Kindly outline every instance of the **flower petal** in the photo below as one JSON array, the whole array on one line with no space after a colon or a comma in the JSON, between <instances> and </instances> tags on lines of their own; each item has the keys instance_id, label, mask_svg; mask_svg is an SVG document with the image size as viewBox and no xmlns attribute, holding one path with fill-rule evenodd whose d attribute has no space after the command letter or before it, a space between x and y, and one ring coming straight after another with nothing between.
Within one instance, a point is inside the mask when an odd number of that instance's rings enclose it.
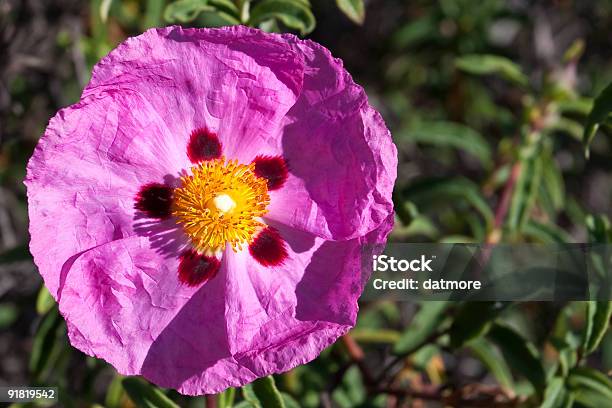
<instances>
[{"instance_id":1,"label":"flower petal","mask_svg":"<svg viewBox=\"0 0 612 408\"><path fill-rule=\"evenodd\" d=\"M327 239L340 240L358 237L378 227L393 210L391 195L396 176L397 152L382 118L368 103L363 89L355 84L338 59L333 58L327 50L313 42L299 42L292 44L296 49L303 53L306 65L302 91L298 100L285 117L282 132L282 155L290 165L290 175L282 189L271 192L270 218Z\"/></svg>"},{"instance_id":2,"label":"flower petal","mask_svg":"<svg viewBox=\"0 0 612 408\"><path fill-rule=\"evenodd\" d=\"M73 345L87 354L104 359L112 364L121 374L132 375L139 374L150 346L174 317L184 306L198 289L183 285L179 280L177 272L178 264L177 259L166 259L150 248L150 243L146 237L130 237L105 244L85 252L75 260L65 274L65 281L59 303L60 311L68 323L70 341ZM223 323L221 319L209 319L209 324L216 327ZM222 301L222 297L215 297L215 301Z\"/></svg>"},{"instance_id":3,"label":"flower petal","mask_svg":"<svg viewBox=\"0 0 612 408\"><path fill-rule=\"evenodd\" d=\"M30 249L48 288L55 297L57 293L61 268L70 258L93 247L136 234L133 224L138 212L134 207L136 197L141 187L153 182L171 181L173 175L177 175L181 165L177 156L177 151L160 141L168 137L167 129L160 125L146 101L136 94L128 92L119 93L101 92L59 112L51 121L28 164L25 183L27 187L30 223Z\"/></svg>"},{"instance_id":4,"label":"flower petal","mask_svg":"<svg viewBox=\"0 0 612 408\"><path fill-rule=\"evenodd\" d=\"M241 386L259 377L288 370L313 359L354 325L358 308L357 300L368 277L368 268L361 269L361 259L366 259L369 266L372 253L379 253L393 223L391 216L379 228L362 238L341 242L327 241L315 236L280 225L274 225L287 240L289 256L283 265L265 268L252 259L246 250L236 254L227 250L219 275L201 288L153 342L143 365L142 375L160 386L174 388L185 394L194 395L218 392L230 386ZM224 288L219 288L219 282L223 282Z\"/></svg>"},{"instance_id":5,"label":"flower petal","mask_svg":"<svg viewBox=\"0 0 612 408\"><path fill-rule=\"evenodd\" d=\"M178 26L160 29L152 29L137 37L128 39L97 64L84 95L95 94L105 89L130 89L142 95L149 101L172 134L168 142L183 146L187 155L186 147L191 133L194 129L205 127L218 134L226 156L247 164L264 145L276 142L281 119L294 103L301 86L303 66L300 53L292 50L281 36L275 36L241 26L218 29L184 29Z\"/></svg>"}]
</instances>

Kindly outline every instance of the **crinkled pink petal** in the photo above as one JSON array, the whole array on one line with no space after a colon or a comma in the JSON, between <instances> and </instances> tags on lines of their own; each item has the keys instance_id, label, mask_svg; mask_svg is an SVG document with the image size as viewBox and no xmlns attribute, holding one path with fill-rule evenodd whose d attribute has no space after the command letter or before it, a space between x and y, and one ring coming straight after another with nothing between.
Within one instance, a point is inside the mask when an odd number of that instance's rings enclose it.
<instances>
[{"instance_id":1,"label":"crinkled pink petal","mask_svg":"<svg viewBox=\"0 0 612 408\"><path fill-rule=\"evenodd\" d=\"M150 30L139 36L127 40L95 66L90 83L82 95L90 95L109 89L129 89L141 95L151 103L163 124L170 129L171 137L168 142L185 147L193 129L206 127L218 134L223 146L224 155L247 163L266 147L276 151L280 146L278 139L280 122L288 110L292 107L301 88L304 65L301 54L291 49L283 38L244 27L234 27L216 30L186 29L176 26Z\"/></svg>"},{"instance_id":2,"label":"crinkled pink petal","mask_svg":"<svg viewBox=\"0 0 612 408\"><path fill-rule=\"evenodd\" d=\"M61 271L66 272L74 256L89 249L118 239L135 235L135 223L134 198L142 185L155 181L163 182L166 177L175 177L183 164L176 146L162 142L169 137L168 130L144 98L132 92L103 92L83 98L78 104L62 110L51 120L28 165L26 181L28 195L31 239L30 249L51 293L56 297L61 284Z\"/></svg>"},{"instance_id":3,"label":"crinkled pink petal","mask_svg":"<svg viewBox=\"0 0 612 408\"><path fill-rule=\"evenodd\" d=\"M110 88L130 89L143 95L152 105L171 132L173 144L185 146L192 130L206 125L217 133L224 147L223 155L248 163L258 155L281 155L288 161L291 172L285 188L275 191L270 211L271 218L328 239L351 239L375 229L392 209L390 196L396 176L397 152L382 118L369 104L362 88L355 84L338 59L334 59L327 49L313 42L300 40L291 35L274 35L240 26L215 30L199 30L174 27L149 31L122 44L97 65L84 95Z\"/></svg>"},{"instance_id":4,"label":"crinkled pink petal","mask_svg":"<svg viewBox=\"0 0 612 408\"><path fill-rule=\"evenodd\" d=\"M194 395L218 392L230 386L240 386L266 375L285 371L316 358L322 350L334 342L354 325L358 309L357 301L368 278L367 268L362 268L362 261L370 262L373 253L379 253L393 223L392 215L376 229L364 237L345 241L330 241L277 224L280 233L287 239L289 257L282 266L267 268L257 264L245 251L235 254L228 251L219 277L201 288L174 318L151 345L141 371L144 376L160 386L174 388L183 394ZM214 303L211 299L222 299L221 303ZM214 351L207 349L214 344Z\"/></svg>"},{"instance_id":5,"label":"crinkled pink petal","mask_svg":"<svg viewBox=\"0 0 612 408\"><path fill-rule=\"evenodd\" d=\"M132 236L107 243L86 251L75 259L65 278L59 303L60 311L68 323L69 335L72 345L90 355L100 357L111 363L123 374L139 374L151 346L179 311L183 309L198 289L180 284L176 271L178 259L165 259L162 254L152 249L147 237ZM223 319L210 319L202 324L202 329L216 332ZM206 309L211 310L215 301L222 311L222 296L207 296ZM215 283L201 288L206 291L215 291ZM209 345L209 350L214 350L214 345Z\"/></svg>"},{"instance_id":6,"label":"crinkled pink petal","mask_svg":"<svg viewBox=\"0 0 612 408\"><path fill-rule=\"evenodd\" d=\"M348 239L363 235L379 226L393 209L391 195L396 177L397 153L390 134L379 113L370 107L363 89L355 84L338 59L334 59L327 49L311 41L295 41L291 46L302 53L305 63L303 86L299 98L283 120L282 137L283 155L290 165L290 176L284 188L273 192L269 217L286 224L333 240Z\"/></svg>"}]
</instances>

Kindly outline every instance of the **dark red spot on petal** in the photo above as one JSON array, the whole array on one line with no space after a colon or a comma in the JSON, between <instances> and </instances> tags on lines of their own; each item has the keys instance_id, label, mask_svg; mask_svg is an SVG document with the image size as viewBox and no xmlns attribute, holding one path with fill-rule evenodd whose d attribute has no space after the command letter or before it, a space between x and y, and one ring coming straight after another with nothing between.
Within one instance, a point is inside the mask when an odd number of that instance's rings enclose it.
<instances>
[{"instance_id":1,"label":"dark red spot on petal","mask_svg":"<svg viewBox=\"0 0 612 408\"><path fill-rule=\"evenodd\" d=\"M189 142L187 148L187 153L190 160L193 163L215 159L221 157L222 151L222 146L217 135L213 132L206 128L200 128L195 130L191 133Z\"/></svg>"},{"instance_id":2,"label":"dark red spot on petal","mask_svg":"<svg viewBox=\"0 0 612 408\"><path fill-rule=\"evenodd\" d=\"M259 177L265 178L267 180L268 190L274 190L280 188L284 183L288 176L288 167L286 162L282 156L257 156L253 161L255 164L255 174Z\"/></svg>"},{"instance_id":3,"label":"dark red spot on petal","mask_svg":"<svg viewBox=\"0 0 612 408\"><path fill-rule=\"evenodd\" d=\"M151 183L143 186L137 194L135 200L135 208L141 211L150 217L163 219L169 217L171 213L173 190L172 188L160 183Z\"/></svg>"},{"instance_id":4,"label":"dark red spot on petal","mask_svg":"<svg viewBox=\"0 0 612 408\"><path fill-rule=\"evenodd\" d=\"M267 227L260 232L249 246L249 252L258 262L264 266L276 266L282 264L288 255L285 245L285 242L277 230L271 227Z\"/></svg>"},{"instance_id":5,"label":"dark red spot on petal","mask_svg":"<svg viewBox=\"0 0 612 408\"><path fill-rule=\"evenodd\" d=\"M213 278L219 271L221 263L219 259L213 256L207 256L196 252L192 250L187 250L181 255L178 269L180 282L189 286L196 286Z\"/></svg>"}]
</instances>

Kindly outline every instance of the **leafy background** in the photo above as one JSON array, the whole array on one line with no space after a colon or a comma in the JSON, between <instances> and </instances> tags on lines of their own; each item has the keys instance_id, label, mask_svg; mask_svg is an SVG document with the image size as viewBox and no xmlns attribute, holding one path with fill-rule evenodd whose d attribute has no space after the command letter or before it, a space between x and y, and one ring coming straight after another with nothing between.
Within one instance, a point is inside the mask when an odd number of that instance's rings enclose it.
<instances>
[{"instance_id":1,"label":"leafy background","mask_svg":"<svg viewBox=\"0 0 612 408\"><path fill-rule=\"evenodd\" d=\"M61 107L76 102L94 64L123 39L151 27L174 23L187 26L252 25L268 31L291 32L319 41L340 58L385 117L400 151L399 176L394 196L398 221L390 239L399 242L611 242L610 221L612 190L612 87L605 88L612 80L612 2L567 0L548 1L454 0L427 1L375 0L89 0L0 0L0 385L58 385L62 407L298 407L418 407L459 406L490 407L538 406L547 407L612 407L612 334L607 332L612 310L610 302L518 303L379 302L362 304L357 327L311 363L221 395L190 398L152 386L140 378L123 378L104 362L85 356L68 345L65 326L52 299L43 288L28 251L27 212L24 186L25 164L50 117Z\"/></svg>"}]
</instances>

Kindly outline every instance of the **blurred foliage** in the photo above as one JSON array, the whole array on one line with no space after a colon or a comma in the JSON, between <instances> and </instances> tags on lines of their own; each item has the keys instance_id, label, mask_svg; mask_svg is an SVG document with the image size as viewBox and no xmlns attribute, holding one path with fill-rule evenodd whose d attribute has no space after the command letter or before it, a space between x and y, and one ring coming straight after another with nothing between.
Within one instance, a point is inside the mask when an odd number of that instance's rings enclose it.
<instances>
[{"instance_id":1,"label":"blurred foliage","mask_svg":"<svg viewBox=\"0 0 612 408\"><path fill-rule=\"evenodd\" d=\"M0 1L0 54L7 57L0 64L0 273L0 354L6 357L0 367L1 383L59 386L61 406L154 407L322 407L484 406L603 407L612 404L612 334L609 330L611 302L527 303L490 303L426 302L418 304L383 302L363 304L355 330L314 361L284 374L261 379L241 389L230 389L214 397L186 397L154 386L139 378L118 376L105 362L81 355L69 346L65 325L53 300L41 285L27 250L27 223L24 186L25 164L48 120L59 107L76 102L94 64L122 40L148 28L170 24L203 27L244 24L275 32L292 32L321 42L339 56L385 117L400 151L399 175L394 198L398 218L390 239L405 242L462 242L515 243L611 242L612 154L612 84L611 38L612 4L608 1L583 2L576 0L532 3L495 0L402 1L398 0L161 0Z\"/></svg>"}]
</instances>

